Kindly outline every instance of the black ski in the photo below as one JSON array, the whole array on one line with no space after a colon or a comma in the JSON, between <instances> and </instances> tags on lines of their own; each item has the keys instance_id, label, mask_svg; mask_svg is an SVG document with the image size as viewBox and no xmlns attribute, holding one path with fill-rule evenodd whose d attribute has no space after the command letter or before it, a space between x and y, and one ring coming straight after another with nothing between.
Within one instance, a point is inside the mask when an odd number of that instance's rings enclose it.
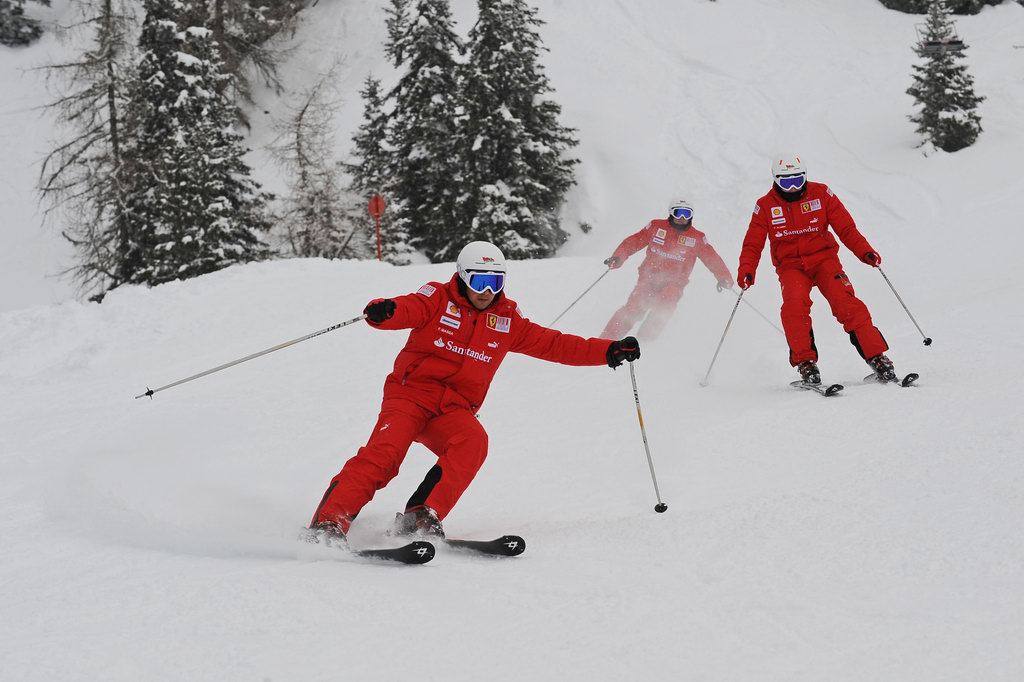
<instances>
[{"instance_id":1,"label":"black ski","mask_svg":"<svg viewBox=\"0 0 1024 682\"><path fill-rule=\"evenodd\" d=\"M863 378L865 383L894 384L904 387L909 387L919 378L919 374L915 373L910 373L901 379L890 381L881 381L874 373Z\"/></svg>"},{"instance_id":2,"label":"black ski","mask_svg":"<svg viewBox=\"0 0 1024 682\"><path fill-rule=\"evenodd\" d=\"M379 560L395 561L406 564L425 564L434 558L436 551L434 545L429 542L418 540L401 547L395 548L379 548L348 550L357 557Z\"/></svg>"},{"instance_id":3,"label":"black ski","mask_svg":"<svg viewBox=\"0 0 1024 682\"><path fill-rule=\"evenodd\" d=\"M844 386L840 384L832 384L830 385L809 383L799 380L790 383L791 386L808 390L814 391L825 397L832 396L843 390Z\"/></svg>"},{"instance_id":4,"label":"black ski","mask_svg":"<svg viewBox=\"0 0 1024 682\"><path fill-rule=\"evenodd\" d=\"M526 548L525 540L521 537L516 535L505 535L493 540L484 541L476 540L450 539L444 540L446 546L454 548L491 556L504 557L518 556L524 552Z\"/></svg>"},{"instance_id":5,"label":"black ski","mask_svg":"<svg viewBox=\"0 0 1024 682\"><path fill-rule=\"evenodd\" d=\"M436 553L436 547L428 541L417 540L396 548L376 548L354 549L349 546L347 540L339 534L305 528L299 539L312 544L321 544L327 547L340 550L357 557L377 560L394 561L406 564L424 564L433 559Z\"/></svg>"}]
</instances>

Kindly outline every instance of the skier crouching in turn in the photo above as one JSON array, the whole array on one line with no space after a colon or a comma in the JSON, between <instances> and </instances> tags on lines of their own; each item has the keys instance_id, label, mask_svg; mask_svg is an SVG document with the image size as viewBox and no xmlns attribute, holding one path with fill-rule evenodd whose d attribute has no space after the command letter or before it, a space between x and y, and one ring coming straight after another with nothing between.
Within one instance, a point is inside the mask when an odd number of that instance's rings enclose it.
<instances>
[{"instance_id":1,"label":"skier crouching in turn","mask_svg":"<svg viewBox=\"0 0 1024 682\"><path fill-rule=\"evenodd\" d=\"M487 454L488 436L476 416L496 371L509 351L567 365L614 367L641 357L637 339L630 337L609 343L608 339L586 339L545 328L523 317L516 303L505 296L506 262L501 250L488 242L472 242L464 247L457 258L457 272L448 283L432 282L423 285L417 292L392 299L375 299L364 309L369 325L382 330L412 329L385 382L382 408L369 440L332 480L309 526L321 537L343 539L361 508L397 474L411 444L418 441L439 457L396 520L396 533L444 537L442 523L475 476Z\"/></svg>"},{"instance_id":2,"label":"skier crouching in turn","mask_svg":"<svg viewBox=\"0 0 1024 682\"><path fill-rule=\"evenodd\" d=\"M646 314L646 318L638 332L638 336L646 341L657 337L667 323L683 294L696 260L700 259L716 278L718 290L732 288L734 282L725 263L707 240L704 234L693 226L693 208L689 202L680 199L670 203L668 219L653 219L642 229L623 240L613 254L605 262L612 270L621 267L629 257L643 248L647 248L647 254L640 266L638 280L625 305L618 310L608 322L602 334L602 338L617 338L628 331Z\"/></svg>"},{"instance_id":3,"label":"skier crouching in turn","mask_svg":"<svg viewBox=\"0 0 1024 682\"><path fill-rule=\"evenodd\" d=\"M864 263L878 268L882 258L858 230L852 217L840 200L826 184L807 181L806 167L798 156L781 156L772 163L773 186L769 192L757 200L742 247L737 278L740 287L745 290L754 284L756 271L766 238L770 241L770 252L782 290L781 319L790 350L790 362L798 371L804 383L820 384L821 380L810 314L811 305L810 290L816 286L829 303L833 314L849 335L851 342L882 382L896 380L893 364L884 353L889 348L880 331L874 326L868 308L856 295L838 257L838 243L828 229L830 225L843 243Z\"/></svg>"}]
</instances>

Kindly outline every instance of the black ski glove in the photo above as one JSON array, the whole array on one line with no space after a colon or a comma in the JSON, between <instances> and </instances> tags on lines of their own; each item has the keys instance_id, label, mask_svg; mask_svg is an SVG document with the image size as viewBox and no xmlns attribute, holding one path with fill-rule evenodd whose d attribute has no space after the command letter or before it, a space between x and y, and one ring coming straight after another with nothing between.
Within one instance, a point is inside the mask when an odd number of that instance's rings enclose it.
<instances>
[{"instance_id":1,"label":"black ski glove","mask_svg":"<svg viewBox=\"0 0 1024 682\"><path fill-rule=\"evenodd\" d=\"M365 307L363 312L369 321L375 324L379 324L392 317L396 308L396 303L390 299L382 299L370 303Z\"/></svg>"},{"instance_id":2,"label":"black ski glove","mask_svg":"<svg viewBox=\"0 0 1024 682\"><path fill-rule=\"evenodd\" d=\"M638 341L635 337L629 336L617 341L611 342L606 352L606 358L608 366L614 369L619 366L625 361L634 361L640 357L640 350Z\"/></svg>"}]
</instances>

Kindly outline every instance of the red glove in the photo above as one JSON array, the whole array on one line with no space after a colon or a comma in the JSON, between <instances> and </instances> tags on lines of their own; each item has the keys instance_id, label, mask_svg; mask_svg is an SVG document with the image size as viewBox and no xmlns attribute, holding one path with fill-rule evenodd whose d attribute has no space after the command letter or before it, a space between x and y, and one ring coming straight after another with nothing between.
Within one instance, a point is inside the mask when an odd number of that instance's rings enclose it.
<instances>
[{"instance_id":1,"label":"red glove","mask_svg":"<svg viewBox=\"0 0 1024 682\"><path fill-rule=\"evenodd\" d=\"M622 260L615 256L611 256L603 262L611 269L616 269L622 266L623 263Z\"/></svg>"},{"instance_id":2,"label":"red glove","mask_svg":"<svg viewBox=\"0 0 1024 682\"><path fill-rule=\"evenodd\" d=\"M737 279L737 283L741 289L745 290L754 284L755 278L755 273L748 271L739 271Z\"/></svg>"},{"instance_id":3,"label":"red glove","mask_svg":"<svg viewBox=\"0 0 1024 682\"><path fill-rule=\"evenodd\" d=\"M860 258L863 262L873 267L879 267L881 263L881 256L877 253L872 251L868 251Z\"/></svg>"}]
</instances>

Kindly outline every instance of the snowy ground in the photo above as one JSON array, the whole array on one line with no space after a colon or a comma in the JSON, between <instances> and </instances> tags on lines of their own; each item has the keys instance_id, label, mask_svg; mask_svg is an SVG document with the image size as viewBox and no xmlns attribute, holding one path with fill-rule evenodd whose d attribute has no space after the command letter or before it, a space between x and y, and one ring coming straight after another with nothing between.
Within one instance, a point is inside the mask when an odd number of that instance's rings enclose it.
<instances>
[{"instance_id":1,"label":"snowy ground","mask_svg":"<svg viewBox=\"0 0 1024 682\"><path fill-rule=\"evenodd\" d=\"M185 283L114 292L104 304L6 305L0 319L0 678L15 680L291 680L316 678L466 680L568 679L807 680L1018 680L1023 677L1024 469L1019 413L1022 367L1018 210L1024 142L1017 120L1024 105L1020 42L1024 8L1010 3L958 21L981 95L984 133L976 146L955 155L921 156L906 120L914 19L859 0L650 1L629 3L558 2L542 8L554 84L581 139L581 183L568 210L597 228L566 246L566 258L513 264L508 292L531 318L546 324L601 273L610 249L682 191L696 201L699 224L733 268L752 202L766 189L768 157L778 146L800 148L815 178L832 184L885 259L883 266L934 343L928 349L879 275L844 254L851 278L889 341L898 370L922 373L921 387L910 390L857 384L867 370L818 298L814 317L824 376L849 388L829 401L791 389L783 337L744 305L739 312L707 389L698 387L735 299L699 268L664 338L646 347L635 371L667 514L657 515L626 371L561 367L513 355L499 374L480 417L491 435L490 460L445 525L452 535L479 537L517 531L528 539L527 554L501 563L443 553L425 567L367 565L298 546L293 539L343 460L365 441L379 403L380 386L405 335L353 326L142 401L132 398L144 390L355 316L371 296L404 293L451 274L451 265L394 267L372 263L296 261L243 266ZM357 1L313 6L304 34L311 45L348 45L350 87L381 63L363 31L376 3ZM353 533L354 543L375 543L433 459L414 447L399 478L366 508ZM596 334L633 285L633 262L604 279L559 325L568 332ZM29 215L22 175L3 168L4 215ZM779 291L764 263L748 300L775 320ZM26 264L16 284L45 298ZM4 224L4 258L21 247ZM25 76L11 102L32 98ZM359 117L354 93L342 126ZM471 17L472 2L459 0L456 17Z\"/></svg>"}]
</instances>

